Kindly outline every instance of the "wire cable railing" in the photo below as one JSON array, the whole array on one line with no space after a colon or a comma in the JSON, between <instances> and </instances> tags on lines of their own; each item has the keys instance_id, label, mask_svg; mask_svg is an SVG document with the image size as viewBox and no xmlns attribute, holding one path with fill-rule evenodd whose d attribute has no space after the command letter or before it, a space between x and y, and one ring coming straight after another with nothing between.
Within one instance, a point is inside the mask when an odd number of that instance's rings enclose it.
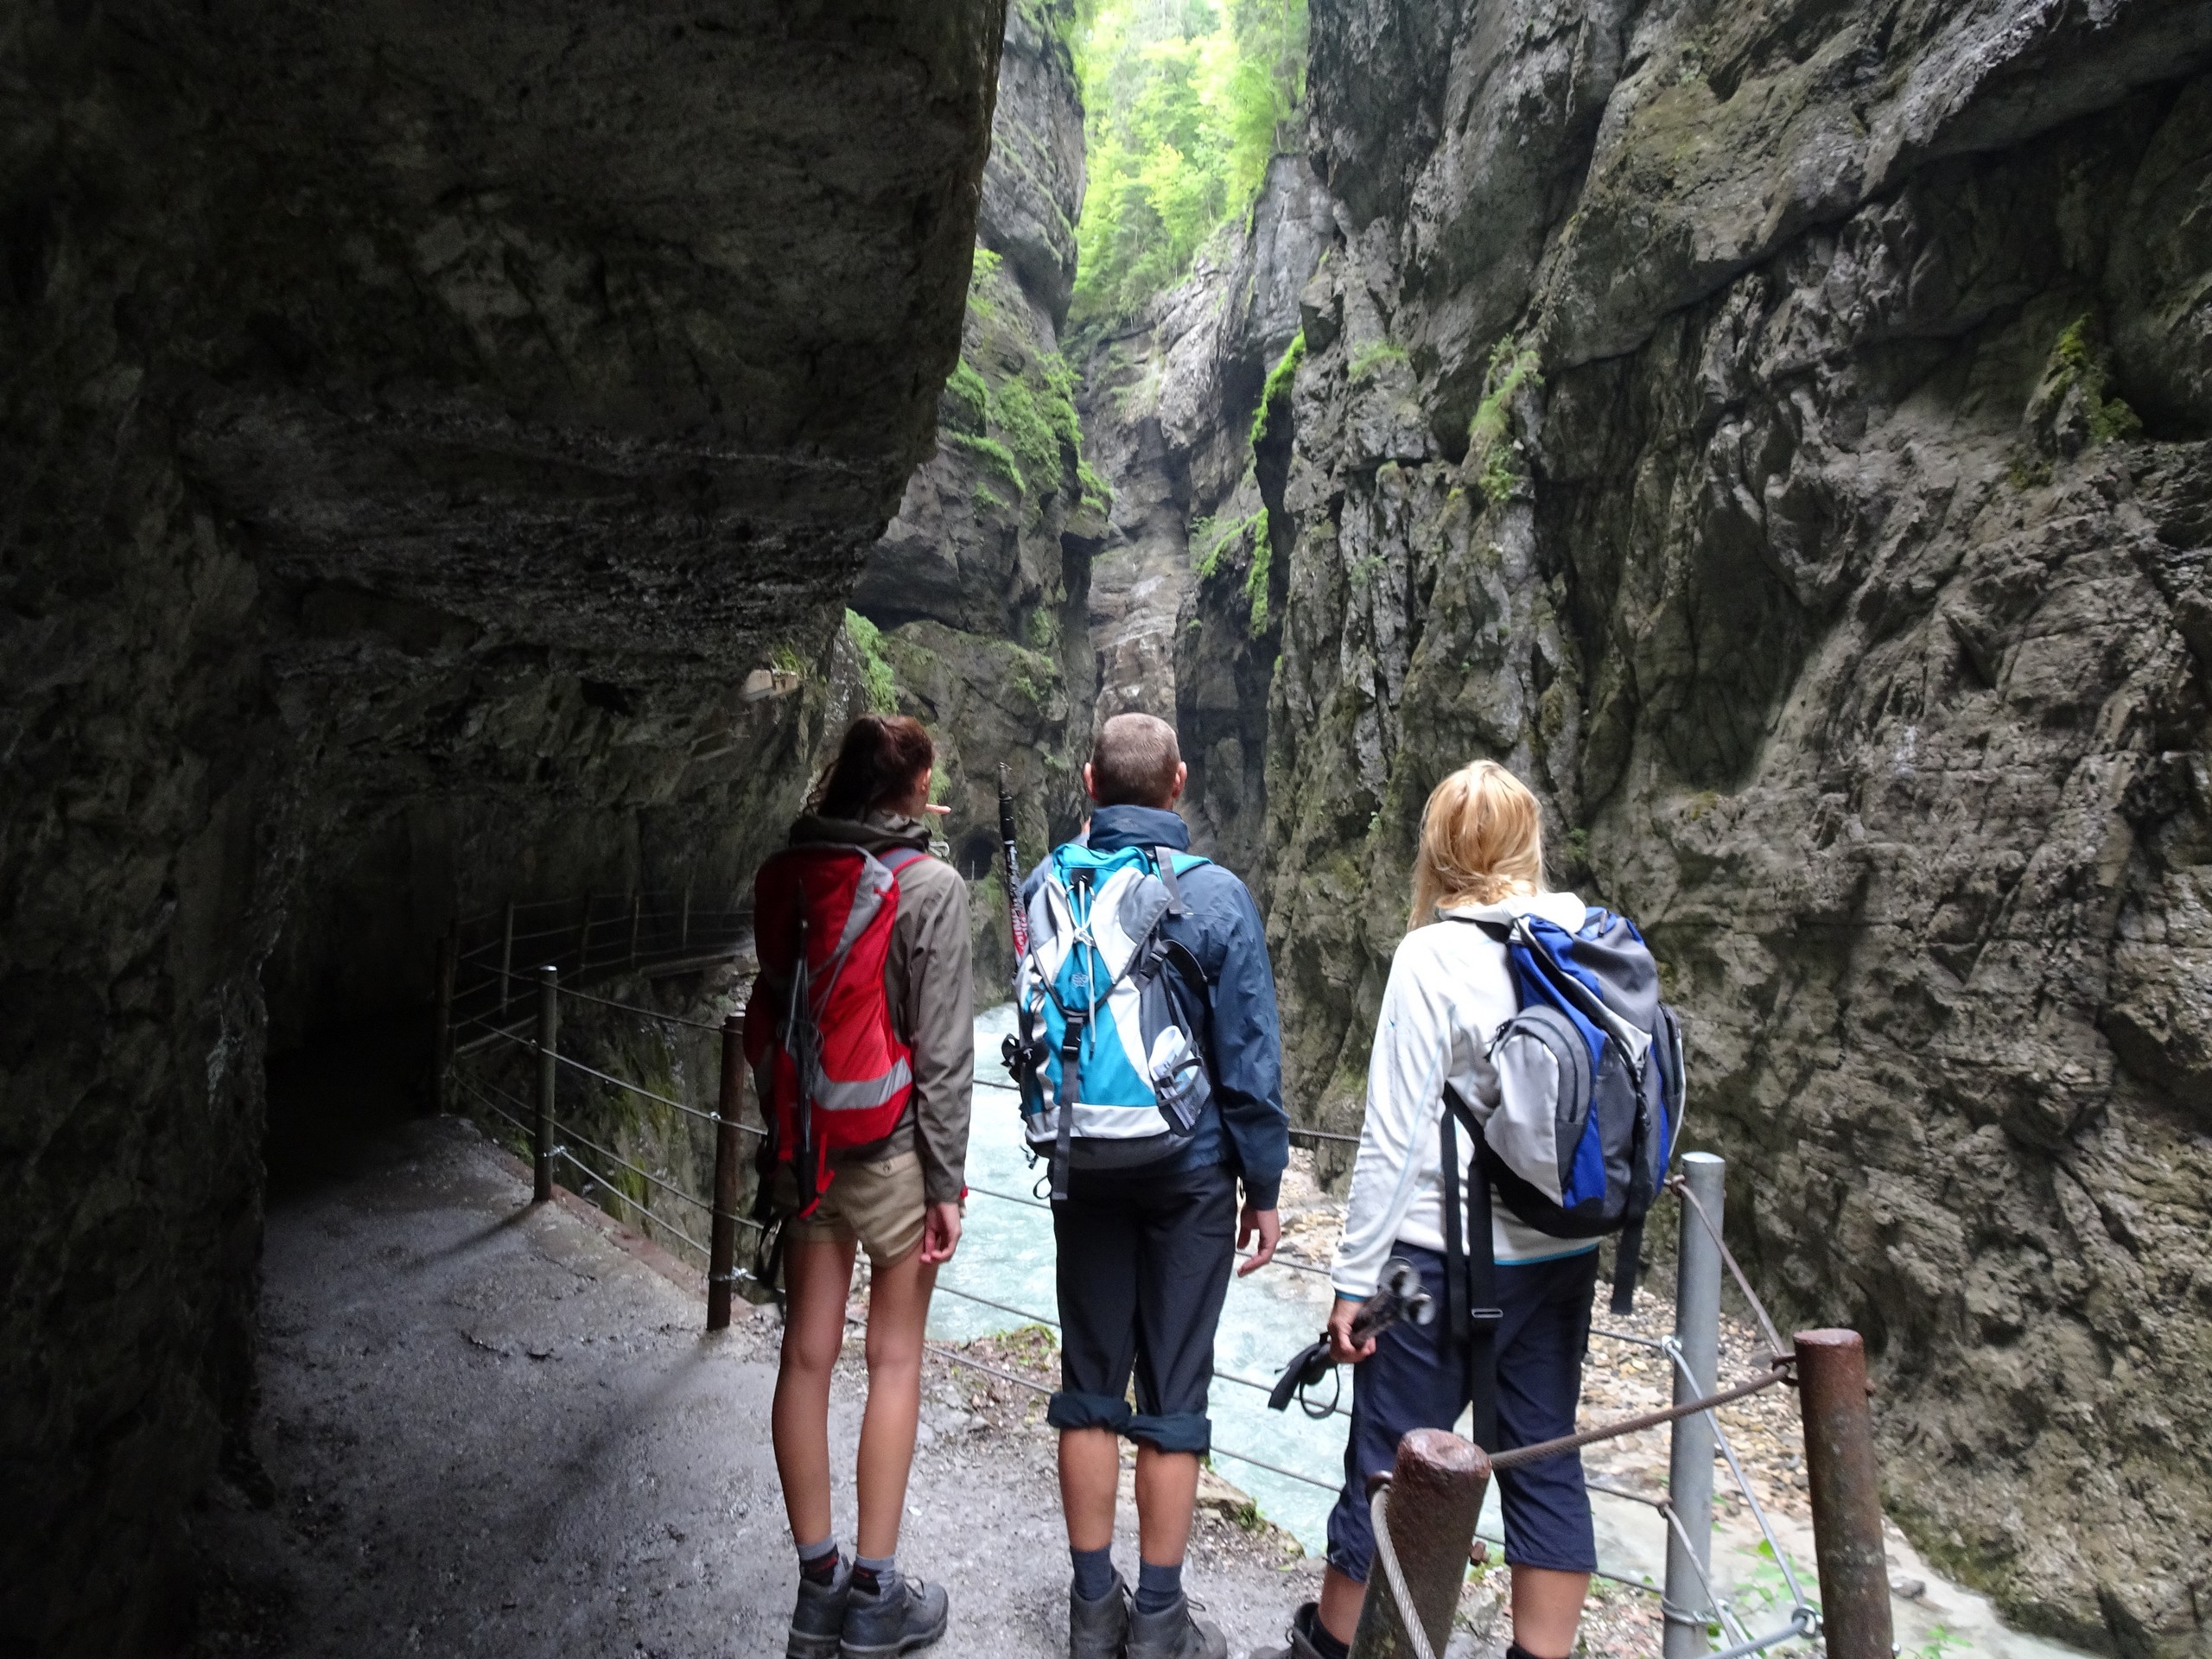
<instances>
[{"instance_id":1,"label":"wire cable railing","mask_svg":"<svg viewBox=\"0 0 2212 1659\"><path fill-rule=\"evenodd\" d=\"M448 1000L446 1033L474 1024L486 1033L469 1052L496 1039L537 1060L538 1098L533 1103L458 1069L459 1047L445 1047L447 1073L461 1092L493 1114L531 1147L540 1198L551 1195L550 1169L556 1161L576 1171L583 1192L597 1189L655 1233L681 1243L707 1263L710 1330L728 1325L731 1289L740 1282L773 1290L734 1262L735 1230L763 1230L760 1222L737 1212L739 1139L767 1135L766 1127L743 1120L742 1024L734 1014L718 1025L574 989L551 963L528 975L502 965L483 969L482 981L529 985L527 996L510 999L499 1020L480 1012L458 1019ZM1692 1518L1673 1502L1592 1478L1590 1489L1655 1510L1671 1541L1668 1586L1607 1571L1599 1575L1660 1597L1669 1622L1700 1624L1729 1642L1705 1659L1737 1659L1822 1630L1822 1608L1808 1595L1719 1417L1719 1410L1770 1388L1798 1384L1798 1351L1783 1344L1776 1325L1723 1238L1717 1217L1681 1178L1665 1189L1682 1203L1684 1250L1707 1243L1751 1311L1768 1351L1764 1367L1727 1387L1700 1382L1682 1342L1592 1325L1592 1336L1665 1354L1677 1379L1676 1404L1588 1427L1537 1445L1500 1450L1486 1460L1489 1473L1513 1469L1620 1437L1694 1421L1706 1425L1792 1599L1788 1624L1761 1637L1751 1634L1740 1611L1714 1582L1700 1544L1710 1529L1710 1510ZM679 1030L720 1033L724 1053L718 1109L707 1110L588 1063L558 1047L559 1006L563 997ZM583 1133L556 1110L560 1077L566 1075L641 1099L712 1128L716 1145L712 1195L704 1198ZM1047 1384L931 1341L924 1347L934 1358L1041 1395L1053 1392ZM1230 1445L1216 1445L1213 1454L1317 1490L1336 1491L1341 1484ZM943 1281L938 1291L1022 1322L1058 1331L1056 1318ZM709 1217L705 1241L645 1202L652 1190ZM1037 1211L1052 1209L1043 1198L970 1184L969 1196ZM1213 1374L1232 1386L1272 1393L1274 1384L1223 1367ZM1293 1135L1317 1142L1358 1145L1356 1135L1294 1127ZM1328 1268L1277 1255L1268 1265L1326 1279ZM500 947L528 935L512 931L511 918L530 907L517 904L504 912ZM579 958L589 961L589 904L585 905ZM644 905L633 902L628 912L643 934ZM1338 1402L1313 1420L1351 1414ZM981 1089L1011 1087L978 1077ZM1808 1461L1813 1441L1808 1397Z\"/></svg>"}]
</instances>

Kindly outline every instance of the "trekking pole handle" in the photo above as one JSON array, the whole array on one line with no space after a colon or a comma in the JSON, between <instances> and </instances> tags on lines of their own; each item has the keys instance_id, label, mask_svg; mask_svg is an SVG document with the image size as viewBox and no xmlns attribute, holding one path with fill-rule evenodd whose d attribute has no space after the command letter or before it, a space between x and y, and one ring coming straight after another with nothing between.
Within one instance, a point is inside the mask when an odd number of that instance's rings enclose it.
<instances>
[{"instance_id":1,"label":"trekking pole handle","mask_svg":"<svg viewBox=\"0 0 2212 1659\"><path fill-rule=\"evenodd\" d=\"M1435 1313L1433 1300L1422 1286L1417 1268L1402 1256L1388 1259L1378 1276L1377 1288L1353 1318L1349 1335L1355 1348L1382 1333L1402 1319L1424 1327L1433 1323ZM1269 1409L1284 1410L1295 1394L1320 1382L1333 1366L1331 1341L1325 1329L1319 1340L1300 1350L1281 1375L1268 1398Z\"/></svg>"}]
</instances>

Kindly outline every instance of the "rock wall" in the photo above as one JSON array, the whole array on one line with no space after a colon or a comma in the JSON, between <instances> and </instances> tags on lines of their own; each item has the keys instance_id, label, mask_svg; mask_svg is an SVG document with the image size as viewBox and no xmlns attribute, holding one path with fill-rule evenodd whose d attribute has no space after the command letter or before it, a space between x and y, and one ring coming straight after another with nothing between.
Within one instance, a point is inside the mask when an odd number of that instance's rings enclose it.
<instances>
[{"instance_id":1,"label":"rock wall","mask_svg":"<svg viewBox=\"0 0 2212 1659\"><path fill-rule=\"evenodd\" d=\"M1420 807L1440 776L1478 754L1511 763L1545 798L1555 876L1642 920L1691 1026L1694 1138L1732 1157L1731 1224L1784 1317L1863 1328L1873 1351L1891 1505L1921 1543L2030 1625L2126 1655L2202 1653L2212 1617L2212 603L2211 10L2201 5L1474 4L1315 0L1311 76L1313 155L1341 210L1338 233L1302 300L1306 355L1290 399L1279 653L1267 731L1265 836L1293 1096L1307 1122L1355 1122L1371 1021L1395 943Z\"/></svg>"},{"instance_id":2,"label":"rock wall","mask_svg":"<svg viewBox=\"0 0 2212 1659\"><path fill-rule=\"evenodd\" d=\"M1009 8L995 124L959 362L939 401L938 450L911 478L897 517L870 556L852 603L880 631L884 702L921 718L939 743L939 799L951 809L942 825L952 859L969 879L977 995L983 1003L1005 1000L1013 971L998 830L999 766L1007 766L1026 858L1074 832L1084 813L1079 768L1090 739L1096 671L1086 618L1091 556L1104 533L1108 486L1085 465L1073 369L1060 350L1077 260L1074 230L1083 196L1083 109L1071 50L1074 0L1035 0Z\"/></svg>"},{"instance_id":3,"label":"rock wall","mask_svg":"<svg viewBox=\"0 0 2212 1659\"><path fill-rule=\"evenodd\" d=\"M938 390L954 365L1003 22L994 0L924 9L853 3L783 14L521 1L490 10L38 3L18 10L0 52L8 110L0 150L0 469L11 480L0 605L0 1624L36 1652L116 1655L161 1649L177 1615L184 1516L250 1397L265 1044L422 1000L433 939L454 906L596 885L733 886L791 806L812 734L806 698L747 695L753 671L823 661L850 582L931 439Z\"/></svg>"},{"instance_id":4,"label":"rock wall","mask_svg":"<svg viewBox=\"0 0 2212 1659\"><path fill-rule=\"evenodd\" d=\"M1271 369L1284 359L1299 331L1298 298L1333 226L1331 205L1303 156L1275 156L1248 214L1200 253L1187 280L1154 300L1135 321L1089 342L1081 398L1094 462L1115 490L1109 532L1092 569L1090 627L1098 656L1100 716L1135 709L1174 721L1192 775L1185 807L1198 849L1243 871L1260 854L1268 685L1274 652L1263 466L1254 452L1255 420ZM1201 588L1218 602L1198 603Z\"/></svg>"}]
</instances>

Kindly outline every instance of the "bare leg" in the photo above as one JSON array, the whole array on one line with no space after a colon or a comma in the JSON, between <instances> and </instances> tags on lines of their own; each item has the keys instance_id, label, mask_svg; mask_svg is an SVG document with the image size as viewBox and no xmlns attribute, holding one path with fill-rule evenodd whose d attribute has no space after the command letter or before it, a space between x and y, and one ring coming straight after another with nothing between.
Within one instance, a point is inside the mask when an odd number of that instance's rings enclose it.
<instances>
[{"instance_id":1,"label":"bare leg","mask_svg":"<svg viewBox=\"0 0 2212 1659\"><path fill-rule=\"evenodd\" d=\"M1163 1567L1183 1560L1192 1522L1200 1461L1194 1452L1164 1452L1149 1445L1140 1443L1136 1459L1135 1492L1139 1516L1141 1559Z\"/></svg>"},{"instance_id":2,"label":"bare leg","mask_svg":"<svg viewBox=\"0 0 2212 1659\"><path fill-rule=\"evenodd\" d=\"M1058 1440L1058 1468L1064 1509L1071 1548L1086 1551L1110 1547L1113 1540L1120 1463L1117 1435L1108 1428L1063 1429Z\"/></svg>"},{"instance_id":3,"label":"bare leg","mask_svg":"<svg viewBox=\"0 0 2212 1659\"><path fill-rule=\"evenodd\" d=\"M1356 1631L1366 1591L1365 1583L1352 1580L1332 1566L1325 1568L1319 1599L1318 1617L1320 1624L1338 1640L1349 1645Z\"/></svg>"},{"instance_id":4,"label":"bare leg","mask_svg":"<svg viewBox=\"0 0 2212 1659\"><path fill-rule=\"evenodd\" d=\"M1574 1649L1580 1620L1590 1582L1589 1574L1516 1565L1511 1569L1511 1598L1515 1643L1539 1659L1566 1659Z\"/></svg>"},{"instance_id":5,"label":"bare leg","mask_svg":"<svg viewBox=\"0 0 2212 1659\"><path fill-rule=\"evenodd\" d=\"M921 1365L927 1314L938 1264L922 1262L918 1247L894 1264L875 1266L872 1273L866 1346L868 1389L858 1451L857 1483L859 1517L857 1554L880 1559L895 1554L918 1428Z\"/></svg>"},{"instance_id":6,"label":"bare leg","mask_svg":"<svg viewBox=\"0 0 2212 1659\"><path fill-rule=\"evenodd\" d=\"M827 1419L832 1370L841 1349L855 1247L835 1243L792 1241L786 1252L787 1312L772 1415L772 1440L794 1540L809 1544L830 1535L832 1529Z\"/></svg>"}]
</instances>

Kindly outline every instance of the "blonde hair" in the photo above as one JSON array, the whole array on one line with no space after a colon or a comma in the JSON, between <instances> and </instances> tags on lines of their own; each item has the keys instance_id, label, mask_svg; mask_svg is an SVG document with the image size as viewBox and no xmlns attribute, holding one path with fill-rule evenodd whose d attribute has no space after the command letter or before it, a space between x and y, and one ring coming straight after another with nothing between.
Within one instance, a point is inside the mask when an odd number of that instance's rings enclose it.
<instances>
[{"instance_id":1,"label":"blonde hair","mask_svg":"<svg viewBox=\"0 0 2212 1659\"><path fill-rule=\"evenodd\" d=\"M1432 792L1424 809L1414 867L1409 931L1434 921L1437 906L1495 903L1512 895L1532 896L1544 889L1541 808L1529 789L1504 766L1488 760L1473 762L1446 777Z\"/></svg>"}]
</instances>

